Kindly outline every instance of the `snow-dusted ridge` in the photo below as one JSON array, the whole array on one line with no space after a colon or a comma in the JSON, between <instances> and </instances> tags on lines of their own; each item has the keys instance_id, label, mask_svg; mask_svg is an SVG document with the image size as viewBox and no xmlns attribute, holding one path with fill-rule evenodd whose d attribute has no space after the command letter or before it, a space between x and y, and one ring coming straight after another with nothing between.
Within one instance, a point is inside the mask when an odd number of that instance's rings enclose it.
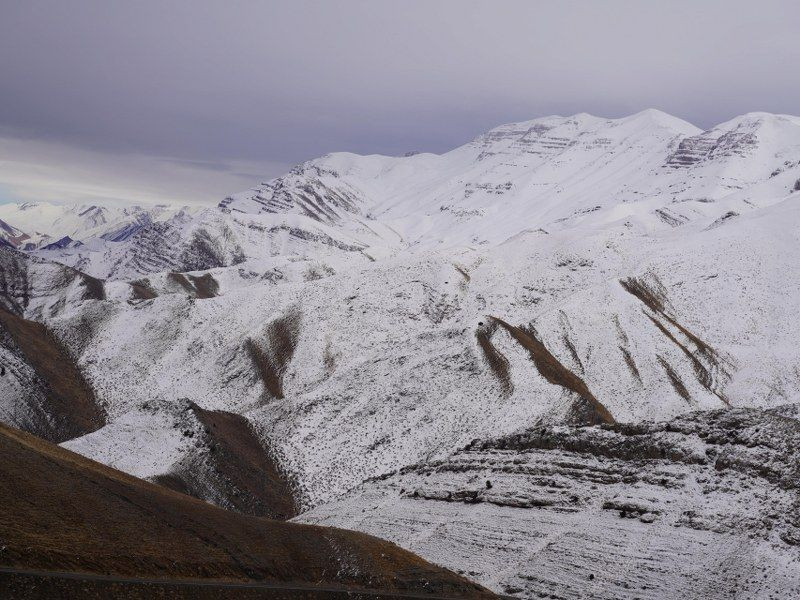
<instances>
[{"instance_id":1,"label":"snow-dusted ridge","mask_svg":"<svg viewBox=\"0 0 800 600\"><path fill-rule=\"evenodd\" d=\"M745 212L787 196L800 179L797 155L800 144L800 122L797 117L750 112L704 132L684 121L653 109L620 119L607 119L582 113L569 117L554 116L500 126L443 155L421 154L404 157L335 153L298 165L287 174L223 200L217 209L113 209L93 207L0 206L0 219L32 238L31 247L40 248L68 236L70 247L42 250L42 255L82 269L97 277L120 279L168 269L183 270L203 268L196 259L185 258L207 233L212 237L228 239L237 252L212 252L205 267L226 266L242 261L240 250L249 258L293 254L316 256L325 245L333 252L372 249L371 258L412 251L499 243L527 229L560 229L584 222L601 226L628 218L651 232L705 218ZM148 228L167 241L174 256L165 262L148 258L147 254L162 253ZM131 254L142 258L130 263Z\"/></svg>"},{"instance_id":2,"label":"snow-dusted ridge","mask_svg":"<svg viewBox=\"0 0 800 600\"><path fill-rule=\"evenodd\" d=\"M56 251L85 244L95 249L104 242L121 242L148 225L167 220L182 212L198 212L188 207L173 207L165 205L143 206L136 205L124 206L102 206L82 204L59 204L26 202L18 204L12 203L0 205L0 217L7 226L12 222L17 233L14 237L7 233L1 234L16 247L25 251L46 250Z\"/></svg>"},{"instance_id":3,"label":"snow-dusted ridge","mask_svg":"<svg viewBox=\"0 0 800 600\"><path fill-rule=\"evenodd\" d=\"M98 235L80 245L24 253L1 247L2 297L19 318L45 323L90 387L109 424L65 443L70 448L157 481L186 481L187 468L201 475L191 493L234 508L242 490L214 456L220 440L186 410L217 415L257 437L278 466L305 518L381 533L437 561L459 536L441 522L462 523L471 533L462 552L484 553L487 565L504 561L502 544L474 545L475 530L495 539L494 523L477 530L471 502L437 504L397 494L431 470L433 493L472 485L437 468L459 460L467 446L544 428L624 427L620 423L681 420L686 413L753 409L754 422L768 409L800 401L800 182L800 118L760 113L744 115L707 131L651 109L619 120L581 114L503 125L448 153L392 157L336 153L298 165L287 174L225 199L218 207L169 213L116 242ZM731 559L742 539L726 531L699 534L677 509L667 508L670 517L649 528L626 521L612 528L647 560L667 561L664 570L640 578L647 587L660 576L659 597L679 597L699 579L676 575L706 543ZM556 570L541 542L573 526L571 519L588 519L598 534L617 517L592 501L578 517L553 516L534 504L479 511L487 518L516 524L532 559ZM797 507L780 501L782 536L734 511L762 541L745 562L749 570L761 560L775 561L776 584L752 589L792 596L791 572L799 565L794 531ZM545 582L524 579L529 572L513 563L502 577L477 571L472 575L494 589L526 597L541 592L576 598L592 588L553 576ZM25 424L15 411L33 364L10 343L2 348L18 367L1 385L14 392L0 409L3 420ZM502 458L530 469L496 494L545 478L546 461L527 455ZM734 506L774 492L774 481L758 477L747 479L748 490L725 495L721 502ZM658 546L674 525L691 544L688 558ZM642 480L664 465L624 461L610 465ZM719 586L705 580L707 597L725 597L736 577L722 574ZM680 502L706 507L701 487L686 484ZM629 597L621 577L602 583L610 597ZM624 494L627 483L615 481L601 490ZM411 521L403 520L394 504L414 509ZM604 566L602 543L587 553ZM15 232L26 227L0 214ZM468 556L454 568L473 570ZM791 425L775 430L797 436Z\"/></svg>"}]
</instances>

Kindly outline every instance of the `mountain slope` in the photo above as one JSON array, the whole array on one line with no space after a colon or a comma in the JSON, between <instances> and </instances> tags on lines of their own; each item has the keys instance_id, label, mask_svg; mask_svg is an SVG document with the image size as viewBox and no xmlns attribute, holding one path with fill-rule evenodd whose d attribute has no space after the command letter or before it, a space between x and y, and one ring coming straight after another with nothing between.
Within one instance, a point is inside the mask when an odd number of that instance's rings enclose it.
<instances>
[{"instance_id":1,"label":"mountain slope","mask_svg":"<svg viewBox=\"0 0 800 600\"><path fill-rule=\"evenodd\" d=\"M477 247L495 245L526 230L562 231L577 226L604 227L627 220L653 234L694 221L733 218L791 194L800 179L800 126L796 117L753 112L705 131L659 111L648 110L622 119L608 119L582 114L566 117L550 117L501 126L444 155L420 154L405 157L365 156L339 152L301 164L285 175L223 200L217 209L196 213L163 211L124 235L98 238L86 247L52 248L41 253L103 279L132 278L165 270L200 270L280 257L324 258L350 263L457 246ZM23 224L6 219L24 232ZM137 213L115 218L132 219Z\"/></svg>"},{"instance_id":2,"label":"mountain slope","mask_svg":"<svg viewBox=\"0 0 800 600\"><path fill-rule=\"evenodd\" d=\"M105 412L69 353L44 325L20 317L0 308L0 359L3 365L3 376L0 385L3 397L0 407L5 412L4 421L53 442L60 442L95 431L106 424Z\"/></svg>"},{"instance_id":3,"label":"mountain slope","mask_svg":"<svg viewBox=\"0 0 800 600\"><path fill-rule=\"evenodd\" d=\"M766 411L737 409L688 414L668 422L581 428L554 426L529 429L512 436L474 442L444 460L411 466L391 475L370 480L338 501L301 515L300 522L350 527L392 540L436 562L472 576L496 590L524 598L552 597L621 599L644 598L759 598L794 597L800 594L800 506L797 501L800 467L795 449L800 440L799 404Z\"/></svg>"},{"instance_id":4,"label":"mountain slope","mask_svg":"<svg viewBox=\"0 0 800 600\"><path fill-rule=\"evenodd\" d=\"M339 586L357 591L382 590L390 592L469 597L490 596L475 585L390 544L355 532L290 524L238 515L134 478L47 443L25 433L0 425L0 498L4 508L0 517L3 546L0 562L4 567L169 579L255 581L325 587Z\"/></svg>"},{"instance_id":5,"label":"mountain slope","mask_svg":"<svg viewBox=\"0 0 800 600\"><path fill-rule=\"evenodd\" d=\"M475 438L506 434L538 422L560 422L584 413L585 399L616 421L669 418L686 411L734 406L771 406L792 401L800 389L796 350L798 281L798 205L789 199L709 229L708 219L654 236L624 223L611 228L523 234L494 249L445 251L400 256L317 277L279 278L271 269L236 287L221 268L212 272L220 285L217 295L201 297L177 285L170 292L154 277L157 297L86 302L49 320L49 326L70 349L115 425L68 444L96 457L126 457L143 430L181 448L186 444L174 418L186 398L204 409L243 414L297 484L304 508L328 501L367 478L423 460L442 457ZM169 473L182 458L168 452L137 463L116 463L145 478ZM109 298L118 293L123 282L108 282ZM498 372L494 358L506 367Z\"/></svg>"},{"instance_id":6,"label":"mountain slope","mask_svg":"<svg viewBox=\"0 0 800 600\"><path fill-rule=\"evenodd\" d=\"M499 127L448 153L397 158L336 153L302 164L287 174L223 201L220 206L145 226L122 241L35 252L36 256L0 249L4 277L0 302L21 318L41 322L71 358L105 412L106 426L63 442L66 447L130 473L244 512L281 516L323 515L343 497L365 511L365 527L385 527L384 535L413 545L402 516L381 500L378 514L361 501L386 492L361 483L455 460L473 440L507 439L538 428L606 426L677 419L694 411L766 411L800 399L799 313L800 309L800 128L796 117L750 113L705 132L656 110L625 118L551 117ZM700 535L686 541L689 559L666 555L671 569L685 569L707 541L729 557L727 543ZM575 597L587 590L563 581L547 589L509 580L511 588ZM639 546L641 531L611 526L607 513L591 510L582 514ZM779 545L763 551L784 565L793 549ZM493 542L481 549L490 565L507 552ZM539 529L519 528L521 544L535 545ZM473 567L481 581L502 590L505 583ZM614 558L601 559L603 545L589 559L612 569ZM453 539L431 535L437 548L450 548ZM702 502L698 488L686 488L687 502ZM452 518L479 532L468 516L454 513ZM621 462L618 468L635 473L643 465ZM513 520L510 507L491 517ZM258 471L269 473L267 486L259 487ZM672 530L656 527L658 544ZM25 404L18 394L5 412ZM460 477L446 473L440 488ZM691 577L675 589L690 589Z\"/></svg>"}]
</instances>

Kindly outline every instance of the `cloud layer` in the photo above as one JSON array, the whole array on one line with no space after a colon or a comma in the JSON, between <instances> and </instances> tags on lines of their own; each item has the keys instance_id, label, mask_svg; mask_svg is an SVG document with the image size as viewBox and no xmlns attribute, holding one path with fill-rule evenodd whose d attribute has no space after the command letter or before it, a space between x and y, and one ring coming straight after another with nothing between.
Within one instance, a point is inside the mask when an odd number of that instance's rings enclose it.
<instances>
[{"instance_id":1,"label":"cloud layer","mask_svg":"<svg viewBox=\"0 0 800 600\"><path fill-rule=\"evenodd\" d=\"M5 2L0 12L0 183L10 196L36 197L39 192L57 198L59 184L71 188L64 198L142 196L207 203L276 174L291 164L335 150L397 154L410 150L444 151L497 124L543 115L583 112L617 117L654 106L705 127L750 110L800 113L800 39L796 32L800 11L799 2L689 1L516 1L474 2L463 0L310 2L174 1L164 2Z\"/></svg>"}]
</instances>

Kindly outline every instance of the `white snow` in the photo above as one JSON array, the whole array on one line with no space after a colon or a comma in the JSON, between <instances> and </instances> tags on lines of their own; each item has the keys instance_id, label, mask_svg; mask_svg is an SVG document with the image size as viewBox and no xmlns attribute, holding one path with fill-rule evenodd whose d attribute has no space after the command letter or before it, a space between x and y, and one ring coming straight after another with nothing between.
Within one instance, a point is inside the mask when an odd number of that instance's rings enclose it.
<instances>
[{"instance_id":1,"label":"white snow","mask_svg":"<svg viewBox=\"0 0 800 600\"><path fill-rule=\"evenodd\" d=\"M740 406L770 407L800 399L800 192L791 192L800 175L800 118L750 113L706 131L652 109L620 120L589 116L551 117L501 126L450 152L398 158L337 153L304 163L283 176L198 213L172 213L123 242L95 239L81 248L37 253L106 279L106 301L56 301L62 296L38 281L28 315L45 319L71 349L109 414L110 426L68 444L72 448L136 474L157 475L176 461L181 432L160 422L185 397L204 407L246 415L297 481L307 509L332 502L367 479L419 462L446 457L475 438L497 437L537 423L562 421L576 395L542 377L524 348L501 327L490 340L508 362L509 382L504 386L487 363L475 333L494 316L516 326L531 327L554 357L581 380L617 421L664 419L692 410ZM251 343L271 352L270 330L284 318L300 323L282 379L283 399L269 395L251 358ZM166 274L172 270L211 275L218 286L217 298L195 299ZM656 311L622 285L631 278L659 296L664 309ZM126 281L147 278L158 298L136 301ZM26 232L25 225L0 210L0 218Z\"/></svg>"}]
</instances>

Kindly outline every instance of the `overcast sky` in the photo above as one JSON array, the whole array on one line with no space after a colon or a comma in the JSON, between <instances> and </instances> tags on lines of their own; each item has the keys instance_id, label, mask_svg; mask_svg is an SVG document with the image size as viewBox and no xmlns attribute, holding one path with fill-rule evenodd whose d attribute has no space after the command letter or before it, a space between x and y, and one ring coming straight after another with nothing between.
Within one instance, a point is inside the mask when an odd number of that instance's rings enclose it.
<instances>
[{"instance_id":1,"label":"overcast sky","mask_svg":"<svg viewBox=\"0 0 800 600\"><path fill-rule=\"evenodd\" d=\"M315 1L71 1L0 0L0 200L184 202L213 202L279 174L293 164L333 151L397 154L412 150L443 152L498 124L546 115L586 112L615 118L654 106L706 128L742 113L756 110L800 114L800 1L513 1L425 0Z\"/></svg>"}]
</instances>

